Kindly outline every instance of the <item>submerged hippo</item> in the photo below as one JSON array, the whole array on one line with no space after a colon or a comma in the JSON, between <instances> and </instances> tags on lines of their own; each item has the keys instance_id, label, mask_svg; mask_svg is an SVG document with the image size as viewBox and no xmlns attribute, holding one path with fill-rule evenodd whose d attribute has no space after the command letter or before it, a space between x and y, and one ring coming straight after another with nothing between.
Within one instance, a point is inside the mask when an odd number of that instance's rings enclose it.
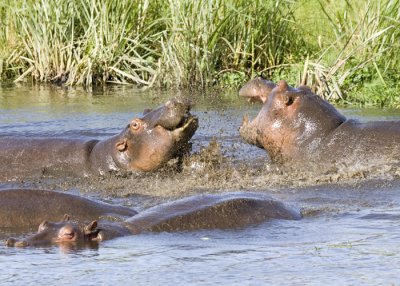
<instances>
[{"instance_id":1,"label":"submerged hippo","mask_svg":"<svg viewBox=\"0 0 400 286\"><path fill-rule=\"evenodd\" d=\"M255 193L246 193L234 193L198 195L159 205L148 209L122 222L99 221L95 220L87 224L71 222L67 214L62 221L55 223L45 221L40 224L38 232L22 240L10 239L6 241L6 246L35 246L69 242L81 243L106 240L121 236L134 235L144 232L157 232L190 231L204 229L229 229L240 228L263 222L269 219L289 219L296 220L302 217L298 210L292 209L266 195Z\"/></svg>"},{"instance_id":2,"label":"submerged hippo","mask_svg":"<svg viewBox=\"0 0 400 286\"><path fill-rule=\"evenodd\" d=\"M188 142L195 132L198 126L198 119L190 114L190 102L182 99L173 99L156 109L148 111L140 118L133 119L124 129L121 133L105 140L93 140L87 141L81 140L54 138L30 138L10 137L0 138L0 179L11 179L24 176L47 174L52 174L87 176L93 174L104 174L110 171L150 171L158 169L171 158L179 157L183 151L187 149Z\"/></svg>"},{"instance_id":3,"label":"submerged hippo","mask_svg":"<svg viewBox=\"0 0 400 286\"><path fill-rule=\"evenodd\" d=\"M38 224L45 220L58 220L65 214L69 213L74 215L74 218L80 221L90 221L90 220L106 218L114 220L122 220L133 216L138 213L129 207L117 206L95 201L79 196L60 192L36 189L6 189L0 191L0 228L14 228L23 229L36 228Z\"/></svg>"},{"instance_id":4,"label":"submerged hippo","mask_svg":"<svg viewBox=\"0 0 400 286\"><path fill-rule=\"evenodd\" d=\"M263 101L263 107L255 119L251 122L245 117L239 131L243 139L249 143L255 145L268 151L272 161L290 165L298 163L310 163L320 167L322 163L330 167L333 163L352 164L358 163L363 164L380 162L389 163L398 163L400 159L400 121L385 121L362 123L352 119L347 119L329 103L315 94L306 85L296 88L290 87L284 80L276 84L257 77L248 83L239 91L240 95L255 101Z\"/></svg>"}]
</instances>

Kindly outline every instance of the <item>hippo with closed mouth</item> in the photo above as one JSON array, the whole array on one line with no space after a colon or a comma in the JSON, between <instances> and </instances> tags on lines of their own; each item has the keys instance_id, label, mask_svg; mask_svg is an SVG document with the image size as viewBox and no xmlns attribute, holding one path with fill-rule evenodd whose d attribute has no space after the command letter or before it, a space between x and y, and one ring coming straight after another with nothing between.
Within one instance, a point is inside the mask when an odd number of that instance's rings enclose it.
<instances>
[{"instance_id":1,"label":"hippo with closed mouth","mask_svg":"<svg viewBox=\"0 0 400 286\"><path fill-rule=\"evenodd\" d=\"M302 218L299 210L290 208L281 202L261 193L235 192L237 193L211 194L197 195L162 204L148 209L123 221L101 221L94 220L88 223L71 221L67 214L61 222L52 222L44 221L39 226L38 232L22 240L10 238L4 243L8 246L21 247L71 243L82 244L112 239L116 237L139 234L145 232L163 232L192 231L204 229L230 229L241 228L251 225L258 224L270 219L278 219L297 220Z\"/></svg>"},{"instance_id":2,"label":"hippo with closed mouth","mask_svg":"<svg viewBox=\"0 0 400 286\"><path fill-rule=\"evenodd\" d=\"M0 179L8 180L20 177L31 176L39 176L43 174L84 176L104 174L110 171L152 171L160 168L172 158L181 156L184 151L188 149L188 143L198 127L198 119L190 113L191 103L187 100L176 98L153 110L147 110L142 117L133 119L120 133L105 140L86 140L58 138L41 138L7 137L0 138Z\"/></svg>"},{"instance_id":3,"label":"hippo with closed mouth","mask_svg":"<svg viewBox=\"0 0 400 286\"><path fill-rule=\"evenodd\" d=\"M239 92L240 95L253 101L258 101L263 103L261 110L254 120L250 121L245 117L239 131L242 138L247 142L266 150L273 162L289 165L306 164L318 167L324 165L328 167L338 164L348 165L359 164L399 163L400 157L400 121L386 121L362 122L352 119L346 119L338 110L325 100L314 94L306 85L295 88L291 87L283 80L276 84L261 78L256 78L245 84Z\"/></svg>"}]
</instances>

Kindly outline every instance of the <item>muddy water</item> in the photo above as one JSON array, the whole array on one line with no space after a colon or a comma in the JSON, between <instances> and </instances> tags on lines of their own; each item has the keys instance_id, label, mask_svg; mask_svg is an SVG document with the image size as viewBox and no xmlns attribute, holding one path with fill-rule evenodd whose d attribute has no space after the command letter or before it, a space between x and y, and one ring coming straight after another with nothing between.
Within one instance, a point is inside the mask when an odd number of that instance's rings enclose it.
<instances>
[{"instance_id":1,"label":"muddy water","mask_svg":"<svg viewBox=\"0 0 400 286\"><path fill-rule=\"evenodd\" d=\"M146 174L115 174L97 179L79 178L29 178L8 182L0 182L0 188L21 187L36 187L69 192L113 203L123 204L140 210L159 203L189 194L245 190L267 193L292 205L301 208L305 216L302 221L272 221L245 229L230 231L203 231L188 233L143 234L101 243L98 248L84 249L69 249L58 247L31 249L19 249L7 248L0 244L0 285L24 284L33 282L87 285L135 284L166 285L201 285L222 283L232 285L285 284L309 285L334 284L398 284L397 266L400 261L399 239L400 235L400 169L391 163L366 166L339 166L328 172L310 174L307 170L285 170L270 163L265 152L241 142L237 130L243 114L255 115L260 107L246 104L233 93L211 91L195 93L187 92L145 92L126 87L115 87L90 92L45 86L41 87L2 85L0 89L0 137L9 135L102 139L119 132L134 117L139 115L144 108L153 107L176 95L191 96L196 104L193 111L200 119L200 127L193 139L193 156L187 158L181 171L177 172L175 162L171 162L164 170ZM346 116L366 120L400 119L400 111L341 109ZM0 230L0 238L22 235Z\"/></svg>"}]
</instances>

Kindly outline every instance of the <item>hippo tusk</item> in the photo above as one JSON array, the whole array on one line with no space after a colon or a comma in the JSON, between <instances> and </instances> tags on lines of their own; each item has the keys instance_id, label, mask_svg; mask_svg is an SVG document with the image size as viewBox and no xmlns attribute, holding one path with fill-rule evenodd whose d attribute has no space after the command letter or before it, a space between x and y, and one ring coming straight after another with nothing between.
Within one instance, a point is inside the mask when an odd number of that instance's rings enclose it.
<instances>
[{"instance_id":1,"label":"hippo tusk","mask_svg":"<svg viewBox=\"0 0 400 286\"><path fill-rule=\"evenodd\" d=\"M249 121L249 118L247 114L243 116L242 123L242 127L244 125L248 125Z\"/></svg>"}]
</instances>

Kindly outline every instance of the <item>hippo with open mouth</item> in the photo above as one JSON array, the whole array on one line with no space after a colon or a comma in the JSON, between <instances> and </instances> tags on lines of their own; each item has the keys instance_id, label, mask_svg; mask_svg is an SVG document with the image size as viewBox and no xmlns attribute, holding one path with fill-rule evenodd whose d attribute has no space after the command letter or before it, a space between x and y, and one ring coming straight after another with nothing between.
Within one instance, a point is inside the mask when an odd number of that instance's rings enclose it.
<instances>
[{"instance_id":1,"label":"hippo with open mouth","mask_svg":"<svg viewBox=\"0 0 400 286\"><path fill-rule=\"evenodd\" d=\"M242 87L238 94L254 102L258 101L263 103L262 109L254 120L250 121L245 117L239 131L242 138L247 142L266 150L273 162L289 165L306 164L319 168L323 165L330 167L337 164L350 165L359 164L363 167L367 164L392 163L398 164L400 160L400 121L379 121L363 123L353 119L346 119L338 110L325 100L315 94L306 86L301 86L297 88L290 87L284 80L276 84L261 78L255 78Z\"/></svg>"},{"instance_id":2,"label":"hippo with open mouth","mask_svg":"<svg viewBox=\"0 0 400 286\"><path fill-rule=\"evenodd\" d=\"M87 176L97 174L105 174L110 171L152 171L160 168L170 159L181 156L188 148L188 143L198 127L198 119L190 113L191 104L188 100L180 99L173 99L153 110L147 110L142 117L133 119L119 134L105 140L91 140L87 141L76 139L52 138L40 138L8 137L0 138L0 179L8 180L19 177L48 174Z\"/></svg>"},{"instance_id":3,"label":"hippo with open mouth","mask_svg":"<svg viewBox=\"0 0 400 286\"><path fill-rule=\"evenodd\" d=\"M233 193L197 195L166 203L150 208L123 221L100 221L94 220L88 223L70 221L69 215L65 215L63 220L59 222L53 222L43 221L39 226L38 232L22 240L11 238L5 241L6 246L14 247L41 246L56 244L83 244L107 240L122 236L135 235L145 232L163 232L192 231L204 229L228 229L243 228L250 225L259 224L267 220L274 219L299 220L302 216L299 210L289 207L265 194L257 193L237 192Z\"/></svg>"}]
</instances>

